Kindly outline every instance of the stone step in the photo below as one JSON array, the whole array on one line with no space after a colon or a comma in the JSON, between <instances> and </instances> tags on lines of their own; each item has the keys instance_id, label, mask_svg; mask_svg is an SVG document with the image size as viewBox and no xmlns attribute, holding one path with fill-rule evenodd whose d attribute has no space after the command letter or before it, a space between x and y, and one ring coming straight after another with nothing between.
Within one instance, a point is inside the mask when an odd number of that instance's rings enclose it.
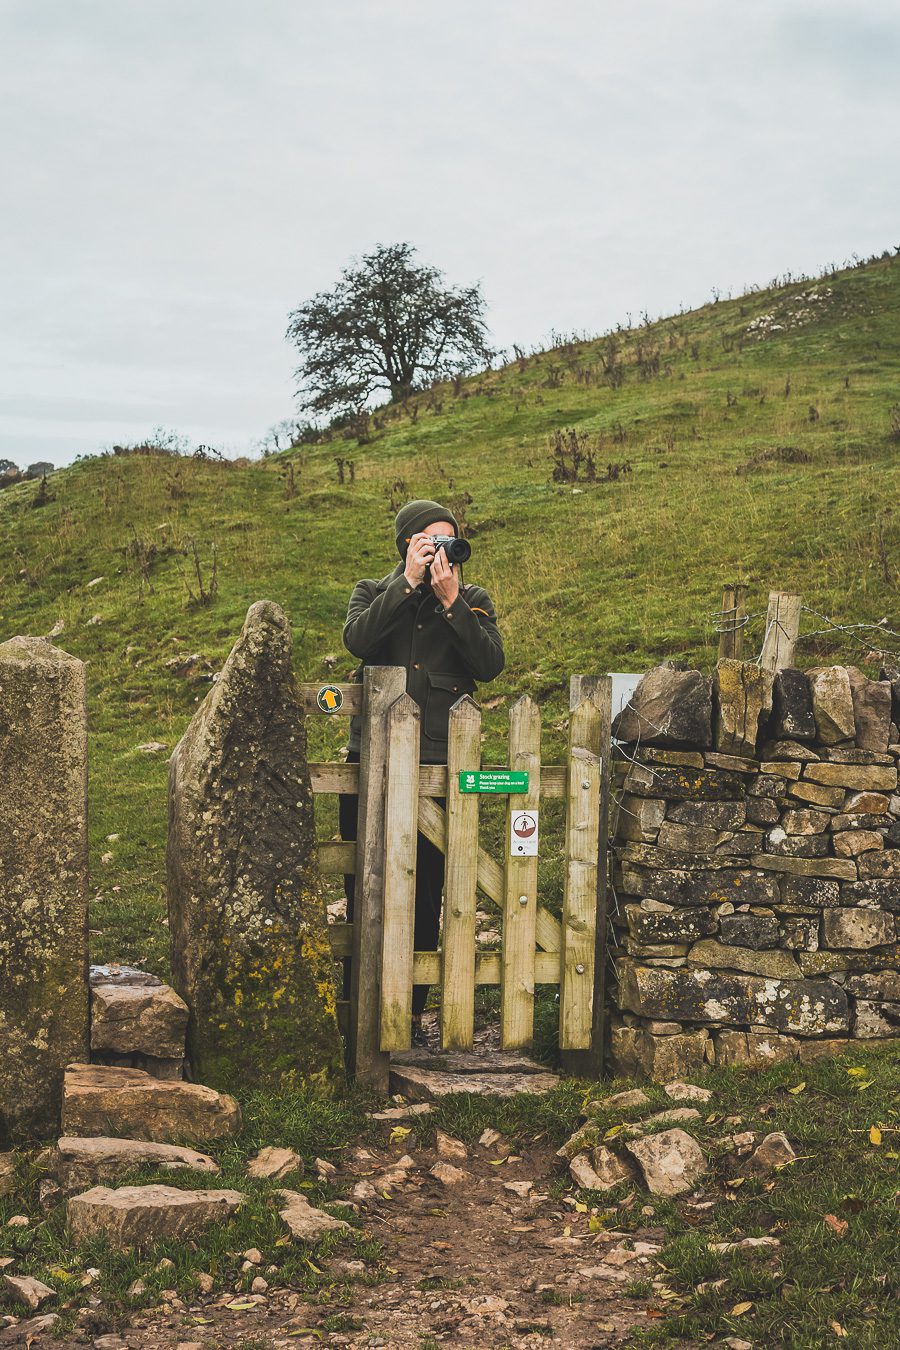
<instances>
[{"instance_id":1,"label":"stone step","mask_svg":"<svg viewBox=\"0 0 900 1350\"><path fill-rule=\"evenodd\" d=\"M390 1074L390 1090L414 1101L426 1101L455 1093L468 1093L487 1096L508 1097L522 1093L545 1094L560 1083L560 1076L539 1067L518 1071L510 1069L500 1072L483 1069L467 1072L458 1072L419 1067L411 1064L396 1063L392 1060Z\"/></svg>"},{"instance_id":2,"label":"stone step","mask_svg":"<svg viewBox=\"0 0 900 1350\"><path fill-rule=\"evenodd\" d=\"M66 1068L63 1091L62 1124L63 1134L71 1136L117 1136L160 1143L196 1143L237 1135L241 1126L240 1108L234 1098L198 1084L159 1080L140 1070L84 1064L71 1064Z\"/></svg>"},{"instance_id":3,"label":"stone step","mask_svg":"<svg viewBox=\"0 0 900 1350\"><path fill-rule=\"evenodd\" d=\"M122 1250L137 1246L147 1246L159 1240L192 1240L212 1223L223 1222L232 1216L244 1199L242 1193L227 1189L195 1191L154 1184L113 1189L100 1185L70 1199L67 1204L67 1220L72 1240L77 1243L101 1237L112 1247Z\"/></svg>"},{"instance_id":4,"label":"stone step","mask_svg":"<svg viewBox=\"0 0 900 1350\"><path fill-rule=\"evenodd\" d=\"M218 1174L220 1170L215 1161L207 1155L190 1148L170 1144L131 1139L98 1136L86 1138L64 1135L59 1139L56 1149L48 1151L47 1160L52 1173L65 1191L71 1192L85 1189L95 1185L116 1182L126 1173L139 1166L151 1166L163 1169L191 1169L209 1174Z\"/></svg>"}]
</instances>

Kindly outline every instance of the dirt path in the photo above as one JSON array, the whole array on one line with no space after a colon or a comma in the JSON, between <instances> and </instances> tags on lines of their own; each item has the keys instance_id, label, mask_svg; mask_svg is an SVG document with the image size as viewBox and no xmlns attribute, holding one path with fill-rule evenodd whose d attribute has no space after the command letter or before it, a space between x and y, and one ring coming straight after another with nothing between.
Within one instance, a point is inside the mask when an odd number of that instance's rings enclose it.
<instances>
[{"instance_id":1,"label":"dirt path","mask_svg":"<svg viewBox=\"0 0 900 1350\"><path fill-rule=\"evenodd\" d=\"M539 1347L552 1343L574 1350L626 1344L630 1328L647 1323L646 1298L629 1299L623 1291L633 1281L654 1278L653 1256L663 1236L648 1214L646 1227L628 1235L616 1230L614 1214L606 1215L602 1232L590 1233L590 1216L547 1194L561 1173L552 1152L538 1148L495 1166L506 1150L497 1144L473 1147L449 1166L458 1167L460 1177L447 1185L430 1173L441 1160L434 1149L417 1150L404 1165L402 1144L355 1151L342 1175L360 1197L373 1188L375 1196L358 1200L366 1231L383 1243L383 1262L370 1268L338 1251L327 1265L345 1294L317 1307L289 1289L272 1289L258 1296L228 1292L185 1305L175 1297L135 1317L113 1337L100 1336L101 1322L80 1341L35 1340L34 1345L98 1345L101 1350L201 1350L252 1345L255 1350L280 1350L305 1345L412 1347ZM628 1208L643 1202L636 1196L624 1201Z\"/></svg>"}]
</instances>

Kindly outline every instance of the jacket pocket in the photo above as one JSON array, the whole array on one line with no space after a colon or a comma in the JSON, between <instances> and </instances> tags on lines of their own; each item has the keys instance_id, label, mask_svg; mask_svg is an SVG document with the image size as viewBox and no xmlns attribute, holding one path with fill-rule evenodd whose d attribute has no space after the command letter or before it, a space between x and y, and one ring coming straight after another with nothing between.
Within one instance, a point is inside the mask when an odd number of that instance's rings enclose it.
<instances>
[{"instance_id":1,"label":"jacket pocket","mask_svg":"<svg viewBox=\"0 0 900 1350\"><path fill-rule=\"evenodd\" d=\"M422 735L432 740L443 741L447 740L449 715L452 705L465 694L474 693L475 685L471 679L463 675L428 671L429 686L422 721Z\"/></svg>"}]
</instances>

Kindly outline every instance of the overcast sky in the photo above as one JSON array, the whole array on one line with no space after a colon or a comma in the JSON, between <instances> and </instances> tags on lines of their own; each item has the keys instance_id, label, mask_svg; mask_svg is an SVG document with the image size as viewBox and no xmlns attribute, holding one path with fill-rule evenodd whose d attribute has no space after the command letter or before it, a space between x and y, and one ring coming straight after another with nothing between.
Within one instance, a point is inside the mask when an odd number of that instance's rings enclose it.
<instances>
[{"instance_id":1,"label":"overcast sky","mask_svg":"<svg viewBox=\"0 0 900 1350\"><path fill-rule=\"evenodd\" d=\"M288 310L334 281L343 265L376 243L409 240L455 284L482 283L494 342L537 344L553 329L598 331L646 308L654 317L752 283L900 244L900 6L893 0L645 0L631 5L598 0L269 0L0 0L0 162L5 203L0 218L0 453L23 465L40 457L59 463L164 426L237 454L251 450L270 425L292 412L292 354L283 337Z\"/></svg>"}]
</instances>

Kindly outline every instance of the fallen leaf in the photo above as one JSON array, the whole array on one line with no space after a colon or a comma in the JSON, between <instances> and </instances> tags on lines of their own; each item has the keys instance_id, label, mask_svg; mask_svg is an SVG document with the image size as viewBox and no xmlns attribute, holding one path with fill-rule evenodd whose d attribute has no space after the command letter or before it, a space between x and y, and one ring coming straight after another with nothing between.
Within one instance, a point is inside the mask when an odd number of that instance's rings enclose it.
<instances>
[{"instance_id":1,"label":"fallen leaf","mask_svg":"<svg viewBox=\"0 0 900 1350\"><path fill-rule=\"evenodd\" d=\"M588 1213L588 1206L582 1202L576 1200L574 1207L575 1211L579 1213Z\"/></svg>"},{"instance_id":2,"label":"fallen leaf","mask_svg":"<svg viewBox=\"0 0 900 1350\"><path fill-rule=\"evenodd\" d=\"M857 1088L860 1092L864 1091L873 1085L875 1080L867 1080L857 1084Z\"/></svg>"},{"instance_id":3,"label":"fallen leaf","mask_svg":"<svg viewBox=\"0 0 900 1350\"><path fill-rule=\"evenodd\" d=\"M320 1268L316 1266L312 1260L306 1257L306 1263L311 1270L316 1273L320 1275L324 1273Z\"/></svg>"},{"instance_id":4,"label":"fallen leaf","mask_svg":"<svg viewBox=\"0 0 900 1350\"><path fill-rule=\"evenodd\" d=\"M736 1317L743 1316L753 1308L753 1304L752 1301L743 1301L736 1304L730 1311L730 1315Z\"/></svg>"},{"instance_id":5,"label":"fallen leaf","mask_svg":"<svg viewBox=\"0 0 900 1350\"><path fill-rule=\"evenodd\" d=\"M403 1141L412 1132L411 1128L398 1125L391 1130L389 1137L389 1141L393 1143Z\"/></svg>"},{"instance_id":6,"label":"fallen leaf","mask_svg":"<svg viewBox=\"0 0 900 1350\"><path fill-rule=\"evenodd\" d=\"M838 1338L846 1338L848 1334L845 1328L841 1324L836 1321L830 1321L830 1327Z\"/></svg>"},{"instance_id":7,"label":"fallen leaf","mask_svg":"<svg viewBox=\"0 0 900 1350\"><path fill-rule=\"evenodd\" d=\"M833 1230L837 1237L843 1239L849 1228L849 1224L846 1220L840 1219L831 1213L824 1216L824 1222Z\"/></svg>"},{"instance_id":8,"label":"fallen leaf","mask_svg":"<svg viewBox=\"0 0 900 1350\"><path fill-rule=\"evenodd\" d=\"M864 1067L852 1067L847 1070L848 1075L852 1077L862 1077L865 1075L866 1071Z\"/></svg>"},{"instance_id":9,"label":"fallen leaf","mask_svg":"<svg viewBox=\"0 0 900 1350\"><path fill-rule=\"evenodd\" d=\"M791 1095L798 1095L804 1091L805 1091L806 1085L805 1080L794 1087L787 1089Z\"/></svg>"},{"instance_id":10,"label":"fallen leaf","mask_svg":"<svg viewBox=\"0 0 900 1350\"><path fill-rule=\"evenodd\" d=\"M869 1139L872 1144L876 1146L880 1145L882 1141L882 1133L879 1127L875 1125L871 1125L869 1132Z\"/></svg>"},{"instance_id":11,"label":"fallen leaf","mask_svg":"<svg viewBox=\"0 0 900 1350\"><path fill-rule=\"evenodd\" d=\"M254 1302L242 1301L232 1301L225 1305L227 1309L234 1311L241 1311L253 1309L257 1306Z\"/></svg>"}]
</instances>

